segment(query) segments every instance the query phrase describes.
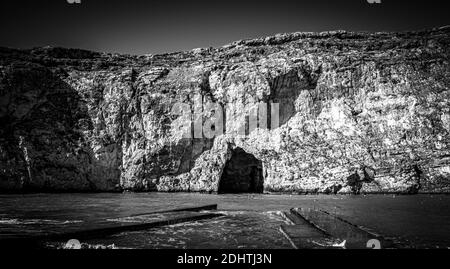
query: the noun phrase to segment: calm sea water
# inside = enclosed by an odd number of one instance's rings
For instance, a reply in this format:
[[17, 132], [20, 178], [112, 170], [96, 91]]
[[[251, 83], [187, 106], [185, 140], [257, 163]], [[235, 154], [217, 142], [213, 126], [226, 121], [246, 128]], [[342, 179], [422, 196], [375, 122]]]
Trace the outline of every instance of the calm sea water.
[[[124, 217], [135, 214], [142, 214], [154, 211], [190, 206], [197, 206], [216, 203], [223, 216], [214, 219], [191, 222], [135, 232], [125, 232], [102, 238], [92, 239], [85, 243], [95, 246], [107, 246], [121, 248], [291, 248], [290, 244], [278, 230], [284, 220], [279, 213], [297, 207], [322, 209], [379, 234], [408, 241], [415, 247], [446, 248], [450, 247], [450, 196], [440, 195], [397, 196], [391, 195], [345, 196], [255, 195], [216, 195], [189, 193], [135, 193], [109, 194], [48, 194], [0, 195], [0, 237], [15, 234], [37, 234], [49, 231], [66, 231], [96, 220]], [[47, 247], [59, 247], [64, 242], [49, 242]]]

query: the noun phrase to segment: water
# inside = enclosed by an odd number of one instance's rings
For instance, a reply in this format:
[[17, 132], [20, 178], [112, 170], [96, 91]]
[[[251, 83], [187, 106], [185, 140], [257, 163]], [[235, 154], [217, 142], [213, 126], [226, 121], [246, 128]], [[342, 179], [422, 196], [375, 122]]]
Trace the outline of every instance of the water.
[[[142, 214], [159, 210], [218, 203], [218, 209], [224, 216], [214, 219], [186, 223], [134, 232], [121, 233], [103, 238], [98, 238], [83, 242], [92, 246], [107, 246], [117, 248], [232, 248], [291, 248], [290, 244], [279, 231], [279, 227], [284, 221], [279, 212], [295, 207], [322, 209], [376, 233], [393, 238], [400, 238], [409, 242], [415, 247], [438, 248], [450, 248], [450, 196], [437, 195], [397, 196], [392, 195], [340, 196], [258, 195], [217, 195], [186, 193], [130, 193], [116, 194], [107, 193], [103, 194], [48, 194], [0, 195], [0, 236], [23, 234], [37, 234], [50, 231], [66, 231], [96, 220], [118, 218], [134, 214]], [[47, 247], [60, 247], [63, 242], [50, 242]]]
[[213, 219], [179, 224], [136, 232], [125, 232], [98, 240], [90, 240], [85, 243], [92, 245], [113, 245], [119, 248], [140, 248], [163, 249], [168, 248], [197, 249], [224, 248], [241, 249], [257, 249], [276, 248], [287, 249], [291, 248], [291, 244], [287, 241], [279, 231], [279, 225], [283, 221], [281, 217], [277, 216], [276, 212], [261, 213], [257, 212], [245, 212], [241, 211], [235, 212], [222, 211], [224, 216]]

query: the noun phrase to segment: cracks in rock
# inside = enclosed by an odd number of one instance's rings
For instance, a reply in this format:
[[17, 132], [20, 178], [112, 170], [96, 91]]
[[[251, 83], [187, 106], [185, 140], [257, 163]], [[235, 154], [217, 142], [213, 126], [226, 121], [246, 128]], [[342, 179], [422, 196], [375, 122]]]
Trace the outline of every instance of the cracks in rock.
[[314, 70], [308, 65], [307, 64], [305, 68], [300, 68], [299, 70], [299, 74], [300, 74], [305, 78], [308, 85], [309, 85], [310, 89], [314, 89], [317, 87], [318, 81], [319, 78], [322, 73], [322, 65], [319, 66]]
[[370, 183], [374, 182], [375, 170], [372, 168], [363, 165], [347, 178], [347, 185], [350, 186], [351, 190], [353, 194], [360, 194], [362, 188], [364, 183]]
[[[269, 80], [270, 92], [270, 96], [269, 98], [271, 102], [279, 104], [279, 124], [281, 126], [288, 122], [296, 113], [295, 102], [303, 90], [309, 90], [317, 88], [317, 81], [321, 68], [315, 71], [311, 71], [309, 66], [303, 66], [301, 67], [294, 68], [276, 77]], [[271, 121], [271, 116], [272, 112], [269, 104], [268, 108], [269, 124]]]
[[201, 80], [200, 87], [200, 92], [202, 96], [206, 96], [209, 97], [212, 102], [216, 104], [217, 100], [214, 96], [209, 82], [209, 78], [211, 74], [211, 70], [207, 72], [203, 73]]
[[[25, 144], [25, 139], [23, 136], [19, 136], [19, 147], [22, 149], [23, 153], [23, 157], [26, 165], [27, 173], [28, 171], [29, 182], [26, 183], [30, 184], [33, 180], [31, 170], [31, 161], [29, 157], [28, 150]], [[26, 186], [25, 182], [22, 182], [22, 186]]]
[[421, 179], [424, 172], [423, 172], [417, 164], [414, 164], [412, 167], [412, 171], [413, 175], [411, 177], [412, 180], [415, 181], [415, 184], [414, 184], [408, 188], [408, 193], [411, 194], [417, 194], [420, 190], [422, 186], [421, 185]]
[[338, 192], [344, 187], [340, 184], [336, 185], [334, 185], [326, 188], [324, 191], [325, 194], [334, 194], [334, 195], [338, 194]]

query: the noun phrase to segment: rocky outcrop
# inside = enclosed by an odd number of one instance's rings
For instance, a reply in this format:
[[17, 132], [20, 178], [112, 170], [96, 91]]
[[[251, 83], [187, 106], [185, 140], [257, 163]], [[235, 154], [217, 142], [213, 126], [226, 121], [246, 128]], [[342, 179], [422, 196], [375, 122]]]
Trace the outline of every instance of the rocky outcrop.
[[[261, 174], [265, 192], [332, 193], [391, 193], [450, 192], [450, 70], [449, 61], [450, 27], [426, 31], [401, 33], [351, 33], [342, 31], [319, 33], [297, 33], [235, 42], [224, 47], [203, 49], [169, 54], [136, 56], [99, 53], [73, 49], [43, 48], [28, 50], [0, 49], [0, 190], [5, 191], [192, 191], [217, 192], [221, 184], [235, 186], [252, 184], [230, 182], [233, 167], [257, 167], [244, 175]], [[237, 151], [248, 157], [248, 161], [233, 159]], [[265, 120], [252, 125], [252, 115]], [[218, 125], [220, 118], [225, 124]]]

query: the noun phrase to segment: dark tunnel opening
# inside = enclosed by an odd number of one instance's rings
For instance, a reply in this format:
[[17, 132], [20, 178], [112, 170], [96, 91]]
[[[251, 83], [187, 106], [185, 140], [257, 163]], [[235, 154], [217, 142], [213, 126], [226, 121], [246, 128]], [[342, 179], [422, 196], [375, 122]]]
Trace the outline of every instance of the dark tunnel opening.
[[264, 187], [264, 180], [262, 162], [253, 155], [246, 152], [240, 148], [233, 149], [232, 158], [226, 163], [219, 185], [218, 192], [219, 194], [232, 193], [263, 193]]

